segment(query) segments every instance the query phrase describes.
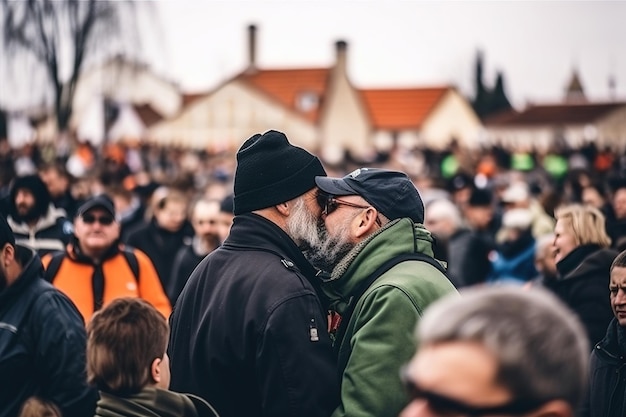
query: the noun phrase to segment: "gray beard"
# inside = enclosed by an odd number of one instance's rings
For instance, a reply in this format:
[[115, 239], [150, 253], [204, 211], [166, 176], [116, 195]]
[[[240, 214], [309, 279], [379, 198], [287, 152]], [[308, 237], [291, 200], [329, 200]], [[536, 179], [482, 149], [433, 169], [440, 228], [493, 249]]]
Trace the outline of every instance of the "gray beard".
[[324, 225], [323, 220], [318, 218], [308, 210], [303, 198], [298, 198], [295, 202], [291, 214], [287, 220], [287, 224], [286, 228], [289, 235], [303, 252], [306, 259], [315, 267], [325, 272], [331, 272], [338, 263], [354, 248], [355, 244], [348, 241], [348, 233], [349, 223], [343, 224], [334, 236], [330, 236]]

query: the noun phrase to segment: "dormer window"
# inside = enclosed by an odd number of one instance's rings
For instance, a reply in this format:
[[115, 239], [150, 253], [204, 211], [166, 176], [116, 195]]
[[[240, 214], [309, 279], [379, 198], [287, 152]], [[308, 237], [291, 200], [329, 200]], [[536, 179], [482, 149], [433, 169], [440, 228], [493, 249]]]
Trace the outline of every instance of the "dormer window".
[[296, 99], [296, 106], [298, 110], [304, 112], [308, 112], [314, 110], [318, 107], [319, 103], [319, 96], [315, 92], [309, 91], [305, 91], [300, 93], [299, 93]]

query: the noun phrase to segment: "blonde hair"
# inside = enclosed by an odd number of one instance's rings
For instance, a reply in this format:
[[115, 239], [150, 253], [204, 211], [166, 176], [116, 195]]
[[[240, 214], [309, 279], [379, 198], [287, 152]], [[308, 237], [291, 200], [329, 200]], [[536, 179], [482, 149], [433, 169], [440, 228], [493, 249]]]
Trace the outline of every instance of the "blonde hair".
[[555, 216], [556, 220], [567, 220], [572, 230], [577, 245], [596, 244], [602, 247], [609, 247], [611, 243], [611, 238], [607, 235], [605, 227], [605, 217], [600, 210], [594, 207], [577, 204], [572, 204], [559, 207], [555, 210]]

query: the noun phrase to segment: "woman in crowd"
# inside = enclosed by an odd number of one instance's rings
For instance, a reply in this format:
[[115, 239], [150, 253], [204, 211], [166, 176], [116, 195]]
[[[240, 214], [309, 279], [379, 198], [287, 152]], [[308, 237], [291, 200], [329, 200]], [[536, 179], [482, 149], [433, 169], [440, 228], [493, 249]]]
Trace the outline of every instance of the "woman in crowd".
[[559, 207], [555, 212], [556, 219], [554, 245], [555, 258], [558, 275], [556, 280], [546, 281], [545, 285], [553, 291], [576, 313], [586, 329], [591, 347], [604, 336], [607, 327], [613, 316], [609, 300], [609, 269], [617, 253], [609, 248], [611, 241], [605, 230], [605, 217], [597, 208], [577, 204]]

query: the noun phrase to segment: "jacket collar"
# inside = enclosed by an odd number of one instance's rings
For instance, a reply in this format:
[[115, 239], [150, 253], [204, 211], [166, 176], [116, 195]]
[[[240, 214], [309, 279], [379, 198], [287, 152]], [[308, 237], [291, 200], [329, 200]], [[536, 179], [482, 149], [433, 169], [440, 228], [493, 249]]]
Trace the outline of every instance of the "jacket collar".
[[322, 284], [325, 293], [332, 299], [349, 297], [352, 291], [365, 279], [375, 272], [383, 263], [396, 256], [407, 253], [422, 253], [429, 256], [434, 257], [432, 246], [434, 241], [431, 233], [420, 224], [416, 224], [411, 220], [406, 218], [392, 221], [355, 246], [333, 270], [330, 280]]
[[617, 359], [621, 356], [626, 356], [626, 329], [620, 326], [616, 318], [613, 318], [608, 327], [605, 337], [595, 345], [615, 359]]
[[582, 262], [586, 257], [600, 249], [600, 246], [593, 244], [589, 244], [585, 245], [582, 245], [576, 248], [571, 252], [564, 257], [561, 261], [556, 264], [560, 279], [563, 279], [567, 276], [582, 264]]
[[315, 269], [306, 259], [301, 251], [285, 231], [284, 231], [274, 223], [259, 215], [252, 213], [246, 213], [234, 217], [230, 233], [223, 245], [225, 247], [231, 247], [255, 249], [259, 249], [274, 253], [278, 256], [294, 263], [299, 270], [308, 277], [314, 277], [316, 273]]
[[[50, 204], [46, 213], [45, 216], [39, 218], [33, 229], [35, 232], [47, 229], [55, 225], [58, 219], [65, 216], [65, 212], [63, 209], [59, 209]], [[23, 222], [19, 223], [10, 215], [7, 220], [12, 229], [14, 233], [27, 234], [31, 233], [31, 228], [27, 223]]]
[[[71, 259], [79, 263], [93, 265], [96, 263], [92, 259], [82, 252], [78, 238], [73, 235], [70, 242], [67, 246], [67, 253]], [[120, 245], [119, 241], [115, 241], [111, 246], [104, 254], [100, 262], [101, 263], [117, 255], [120, 251]]]

